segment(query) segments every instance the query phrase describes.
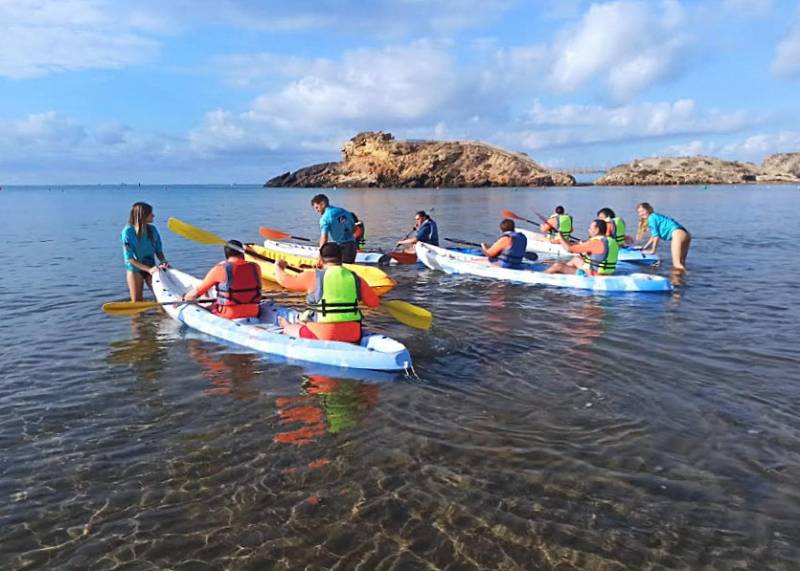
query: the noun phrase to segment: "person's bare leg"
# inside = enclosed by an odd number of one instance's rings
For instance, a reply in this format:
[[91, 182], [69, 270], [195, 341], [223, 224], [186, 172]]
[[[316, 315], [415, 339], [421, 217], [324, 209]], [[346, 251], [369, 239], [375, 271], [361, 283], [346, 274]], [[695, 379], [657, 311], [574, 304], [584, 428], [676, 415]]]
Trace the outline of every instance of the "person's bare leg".
[[688, 233], [683, 230], [676, 230], [672, 233], [671, 240], [671, 251], [673, 267], [676, 270], [685, 271], [685, 260], [688, 250], [690, 239]]
[[141, 301], [143, 300], [143, 293], [144, 279], [140, 272], [136, 271], [127, 271], [127, 276], [126, 276], [130, 297], [132, 302]]

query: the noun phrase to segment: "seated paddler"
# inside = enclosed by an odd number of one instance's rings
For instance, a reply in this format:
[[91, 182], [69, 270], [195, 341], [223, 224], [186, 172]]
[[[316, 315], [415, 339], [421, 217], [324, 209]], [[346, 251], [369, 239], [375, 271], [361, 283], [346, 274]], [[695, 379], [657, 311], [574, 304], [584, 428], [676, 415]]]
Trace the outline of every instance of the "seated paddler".
[[258, 265], [244, 260], [244, 249], [242, 243], [237, 240], [230, 240], [224, 247], [225, 260], [212, 267], [200, 284], [185, 294], [182, 299], [189, 301], [196, 299], [204, 294], [213, 287], [216, 287], [217, 297], [210, 311], [222, 317], [229, 319], [245, 318], [258, 316], [261, 297], [261, 272]]
[[516, 231], [514, 221], [510, 219], [503, 219], [500, 224], [501, 235], [490, 247], [481, 242], [481, 248], [484, 254], [488, 257], [490, 261], [504, 268], [517, 269], [522, 269], [527, 246], [527, 239], [525, 235]]
[[569, 244], [560, 234], [555, 238], [571, 253], [579, 254], [566, 263], [558, 262], [553, 264], [547, 269], [546, 273], [576, 274], [594, 276], [613, 275], [616, 269], [619, 247], [616, 240], [612, 237], [607, 236], [607, 226], [605, 221], [599, 218], [592, 221], [588, 229], [589, 240], [575, 244]]
[[282, 318], [278, 318], [284, 334], [304, 338], [359, 343], [362, 335], [360, 303], [370, 307], [377, 307], [380, 303], [378, 296], [367, 283], [342, 265], [342, 251], [339, 245], [334, 242], [327, 242], [320, 247], [319, 268], [311, 270], [306, 270], [297, 275], [290, 275], [284, 271], [287, 265], [284, 259], [276, 262], [275, 278], [280, 285], [292, 291], [305, 292], [307, 308], [297, 323], [290, 323]]

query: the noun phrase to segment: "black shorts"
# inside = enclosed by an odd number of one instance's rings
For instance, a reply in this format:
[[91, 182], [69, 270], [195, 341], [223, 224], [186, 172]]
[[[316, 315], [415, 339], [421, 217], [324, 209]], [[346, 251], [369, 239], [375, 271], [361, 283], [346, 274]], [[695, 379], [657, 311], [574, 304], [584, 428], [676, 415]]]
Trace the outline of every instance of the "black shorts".
[[342, 259], [343, 263], [354, 263], [356, 258], [357, 248], [355, 242], [348, 242], [344, 243], [339, 244], [342, 254]]

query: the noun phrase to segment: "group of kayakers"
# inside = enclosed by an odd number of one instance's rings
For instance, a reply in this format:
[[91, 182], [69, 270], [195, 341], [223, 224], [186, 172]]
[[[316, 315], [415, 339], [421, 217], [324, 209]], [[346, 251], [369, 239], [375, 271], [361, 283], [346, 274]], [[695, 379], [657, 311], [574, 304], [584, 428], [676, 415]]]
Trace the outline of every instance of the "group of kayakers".
[[[343, 208], [332, 205], [325, 194], [316, 194], [310, 204], [320, 216], [319, 267], [293, 275], [287, 274], [285, 260], [276, 261], [275, 277], [278, 283], [289, 290], [306, 293], [307, 309], [295, 324], [279, 319], [284, 334], [302, 338], [358, 342], [361, 338], [361, 314], [359, 304], [375, 308], [380, 302], [376, 293], [367, 283], [343, 265], [355, 261], [359, 243], [365, 239], [365, 225], [352, 213]], [[614, 273], [620, 248], [634, 241], [626, 232], [625, 221], [609, 208], [601, 208], [588, 227], [589, 240], [578, 242], [573, 238], [573, 219], [562, 206], [557, 206], [549, 217], [542, 216], [541, 235], [534, 238], [560, 244], [576, 256], [567, 262], [554, 262], [545, 272], [593, 275], [609, 275]], [[245, 247], [239, 240], [229, 240], [224, 247], [224, 260], [211, 268], [199, 285], [183, 295], [186, 301], [195, 301], [214, 287], [218, 295], [209, 310], [225, 319], [258, 317], [262, 295], [260, 267], [256, 264], [245, 260]], [[144, 283], [151, 287], [152, 274], [169, 267], [154, 220], [153, 207], [147, 203], [137, 202], [132, 206], [128, 222], [121, 235], [131, 301], [142, 301]], [[650, 237], [642, 249], [646, 253], [654, 253], [661, 239], [672, 241], [673, 268], [683, 272], [691, 238], [687, 230], [671, 218], [654, 212], [651, 204], [641, 203], [636, 207], [639, 217], [638, 240], [649, 231]], [[506, 268], [521, 269], [529, 239], [516, 229], [514, 220], [505, 217], [500, 224], [501, 236], [491, 245], [481, 244], [481, 250], [490, 263]], [[413, 252], [417, 242], [439, 246], [438, 226], [428, 213], [421, 210], [415, 213], [414, 230], [396, 244], [396, 251]]]

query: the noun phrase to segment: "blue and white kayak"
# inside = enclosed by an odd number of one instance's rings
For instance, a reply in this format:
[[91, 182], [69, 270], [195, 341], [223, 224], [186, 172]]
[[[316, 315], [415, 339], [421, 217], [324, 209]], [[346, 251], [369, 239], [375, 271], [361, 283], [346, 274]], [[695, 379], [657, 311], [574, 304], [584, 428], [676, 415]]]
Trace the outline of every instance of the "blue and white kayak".
[[[276, 250], [286, 254], [305, 257], [317, 258], [319, 254], [319, 247], [315, 246], [282, 241], [277, 241], [268, 239], [264, 241], [264, 247], [271, 250]], [[360, 264], [378, 264], [384, 254], [380, 252], [363, 252], [359, 251], [356, 255], [355, 263]], [[392, 259], [391, 264], [398, 263]]]
[[634, 273], [623, 275], [599, 276], [584, 276], [564, 274], [547, 274], [537, 268], [544, 268], [543, 264], [528, 265], [525, 269], [507, 269], [490, 263], [486, 257], [477, 255], [455, 252], [427, 244], [417, 243], [416, 248], [418, 260], [431, 269], [453, 274], [466, 274], [505, 281], [602, 292], [668, 292], [672, 290], [672, 283], [664, 277], [642, 273]]
[[[365, 331], [360, 344], [299, 338], [283, 335], [278, 324], [278, 316], [283, 317], [290, 322], [297, 322], [300, 312], [269, 302], [263, 302], [258, 318], [229, 320], [218, 316], [197, 304], [169, 305], [163, 307], [171, 317], [202, 333], [266, 354], [278, 356], [291, 361], [314, 363], [335, 367], [387, 371], [404, 371], [411, 367], [411, 357], [406, 347], [398, 341], [382, 335]], [[184, 293], [201, 282], [198, 278], [174, 269], [160, 271], [153, 279], [153, 289], [156, 299], [161, 302], [181, 300]], [[215, 295], [212, 289], [208, 295]]]
[[[546, 238], [544, 234], [524, 229], [518, 229], [519, 232], [525, 235], [528, 241], [526, 250], [529, 252], [535, 252], [554, 259], [565, 259], [573, 257], [575, 254], [568, 252], [561, 244], [553, 243]], [[624, 247], [619, 250], [618, 262], [623, 262], [641, 265], [656, 265], [660, 263], [660, 259], [658, 255], [654, 254], [644, 254], [640, 250], [628, 247]]]

